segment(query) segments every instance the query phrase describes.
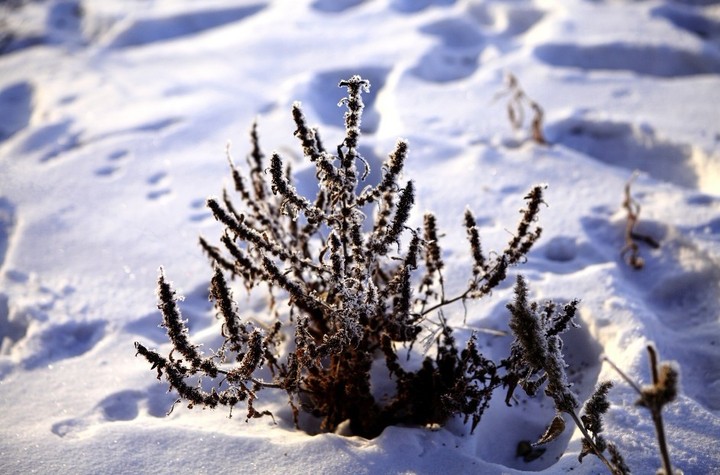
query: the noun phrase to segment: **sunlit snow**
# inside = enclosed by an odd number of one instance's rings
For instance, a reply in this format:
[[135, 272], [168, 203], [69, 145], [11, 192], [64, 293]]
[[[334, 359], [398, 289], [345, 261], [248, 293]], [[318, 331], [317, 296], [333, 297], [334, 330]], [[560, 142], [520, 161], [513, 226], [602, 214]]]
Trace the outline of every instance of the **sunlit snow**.
[[[501, 359], [509, 346], [507, 305], [516, 273], [526, 276], [534, 299], [581, 300], [579, 326], [564, 335], [568, 376], [582, 401], [600, 380], [613, 379], [605, 437], [616, 443], [634, 474], [653, 474], [660, 464], [653, 424], [646, 409], [635, 406], [636, 394], [601, 358], [605, 354], [640, 384], [650, 381], [645, 345], [654, 341], [662, 359], [676, 360], [681, 368], [681, 396], [664, 411], [671, 459], [686, 474], [720, 473], [720, 155], [720, 5], [715, 1], [463, 0], [61, 0], [0, 1], [0, 474], [69, 473], [428, 474], [605, 473], [605, 467], [591, 455], [579, 463], [580, 434], [572, 425], [532, 463], [516, 455], [519, 440], [537, 440], [553, 416], [552, 400], [545, 395], [507, 407], [499, 393], [473, 434], [458, 419], [439, 429], [390, 427], [374, 440], [330, 434], [310, 436], [293, 428], [291, 411], [283, 394], [263, 391], [255, 407], [273, 411], [277, 424], [266, 418], [245, 423], [244, 409], [188, 410], [182, 402], [166, 417], [176, 397], [135, 352], [134, 341], [169, 352], [156, 304], [155, 287], [160, 265], [185, 299], [181, 305], [192, 335], [208, 351], [218, 346], [220, 324], [213, 316], [206, 292], [212, 271], [197, 242], [199, 234], [214, 242], [221, 232], [204, 203], [230, 183], [226, 147], [236, 163], [245, 163], [251, 125], [257, 118], [261, 145], [292, 162], [300, 194], [315, 196], [314, 168], [303, 159], [289, 110], [296, 100], [331, 147], [343, 137], [340, 81], [356, 73], [370, 80], [359, 150], [373, 169], [368, 180], [378, 180], [381, 164], [399, 138], [408, 139], [410, 150], [404, 178], [413, 180], [418, 191], [411, 226], [420, 226], [424, 211], [436, 212], [446, 255], [448, 288], [465, 286], [470, 258], [461, 218], [470, 207], [480, 226], [484, 250], [503, 249], [529, 188], [541, 182], [548, 186], [539, 222], [545, 233], [526, 261], [489, 298], [445, 311], [461, 339], [479, 329], [483, 353]], [[506, 115], [506, 97], [498, 99], [507, 73], [513, 73], [526, 93], [544, 109], [545, 146], [531, 142], [527, 126], [513, 131]], [[657, 250], [640, 243], [643, 270], [631, 269], [620, 254], [625, 242], [624, 187], [637, 170], [631, 194], [642, 205], [637, 231], [658, 240]], [[243, 316], [267, 321], [263, 299], [246, 295], [235, 291]]]

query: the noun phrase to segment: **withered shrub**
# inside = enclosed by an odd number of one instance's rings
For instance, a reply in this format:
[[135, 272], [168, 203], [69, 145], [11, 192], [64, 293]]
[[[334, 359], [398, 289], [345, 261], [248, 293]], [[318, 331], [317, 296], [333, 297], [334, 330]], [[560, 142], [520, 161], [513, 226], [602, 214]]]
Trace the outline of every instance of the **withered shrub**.
[[[425, 214], [421, 229], [407, 227], [415, 193], [413, 181], [400, 182], [409, 146], [401, 139], [384, 163], [382, 178], [376, 186], [361, 186], [370, 168], [357, 149], [363, 108], [362, 93], [369, 91], [369, 82], [357, 76], [339, 83], [347, 89], [344, 139], [332, 153], [325, 148], [316, 130], [308, 126], [298, 103], [291, 109], [304, 155], [315, 167], [319, 190], [312, 201], [294, 188], [291, 170], [275, 152], [267, 163], [258, 143], [257, 127], [253, 125], [246, 172], [231, 163], [235, 196], [226, 190], [220, 199], [208, 199], [207, 206], [225, 229], [218, 246], [199, 239], [214, 268], [209, 291], [222, 325], [223, 346], [206, 356], [191, 343], [172, 289], [161, 270], [158, 294], [164, 325], [173, 348], [167, 357], [136, 342], [136, 349], [190, 406], [246, 405], [248, 419], [272, 414], [254, 408], [259, 390], [285, 390], [298, 427], [302, 410], [320, 419], [320, 431], [331, 432], [346, 426], [352, 434], [372, 439], [390, 425], [443, 425], [451, 416], [460, 415], [475, 429], [496, 388], [508, 387], [508, 404], [517, 386], [532, 395], [544, 384], [564, 411], [573, 411], [577, 404], [564, 377], [560, 337], [573, 318], [575, 302], [555, 315], [553, 305], [528, 307], [525, 284], [519, 280], [516, 303], [510, 307], [516, 340], [507, 359], [495, 362], [483, 356], [474, 335], [460, 346], [443, 316], [443, 308], [450, 304], [485, 297], [505, 279], [508, 269], [524, 259], [542, 232], [535, 222], [543, 199], [543, 186], [530, 189], [518, 228], [502, 252], [484, 253], [473, 213], [465, 211], [463, 222], [469, 243], [469, 276], [467, 288], [448, 297], [443, 278], [444, 268], [435, 215]], [[231, 292], [227, 278], [240, 281], [248, 291], [265, 283], [271, 295], [269, 313], [277, 318], [273, 326], [265, 326], [243, 319]], [[374, 363], [383, 362], [396, 391], [381, 400], [372, 390], [371, 371]], [[431, 340], [435, 347], [416, 369], [408, 369], [404, 361], [415, 343]], [[537, 351], [551, 360], [537, 362]], [[290, 335], [293, 340], [283, 343], [283, 335]]]

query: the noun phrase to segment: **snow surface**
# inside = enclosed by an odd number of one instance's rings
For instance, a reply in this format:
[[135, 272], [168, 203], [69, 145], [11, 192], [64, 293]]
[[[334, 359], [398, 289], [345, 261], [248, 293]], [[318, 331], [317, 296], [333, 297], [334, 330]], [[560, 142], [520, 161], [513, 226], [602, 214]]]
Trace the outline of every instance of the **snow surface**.
[[[604, 465], [590, 456], [579, 465], [580, 435], [569, 430], [533, 463], [515, 456], [517, 441], [537, 439], [553, 415], [547, 397], [506, 408], [499, 394], [473, 435], [458, 420], [441, 429], [391, 427], [374, 441], [331, 434], [313, 436], [294, 430], [284, 396], [265, 391], [255, 406], [275, 412], [277, 425], [267, 418], [246, 423], [243, 410], [190, 411], [181, 404], [166, 418], [174, 397], [135, 353], [133, 341], [168, 351], [156, 306], [155, 283], [160, 264], [185, 298], [183, 309], [195, 341], [217, 343], [218, 326], [206, 297], [211, 271], [196, 242], [199, 234], [215, 241], [220, 232], [203, 203], [229, 183], [225, 149], [229, 140], [237, 163], [248, 153], [247, 131], [256, 117], [265, 151], [278, 150], [294, 163], [300, 191], [314, 195], [313, 171], [302, 162], [289, 111], [296, 99], [330, 145], [342, 138], [339, 80], [357, 73], [372, 81], [360, 150], [376, 170], [399, 136], [409, 140], [410, 156], [405, 175], [417, 185], [416, 225], [426, 209], [435, 212], [444, 235], [448, 285], [460, 289], [468, 275], [468, 251], [460, 222], [467, 205], [477, 216], [485, 249], [501, 249], [515, 224], [524, 193], [537, 183], [547, 183], [546, 208], [540, 213], [544, 236], [518, 271], [528, 278], [534, 299], [581, 300], [581, 327], [566, 334], [565, 352], [577, 393], [585, 399], [598, 380], [614, 380], [605, 436], [617, 444], [635, 474], [652, 474], [660, 465], [650, 414], [633, 404], [637, 395], [599, 357], [606, 354], [636, 381], [649, 382], [645, 344], [654, 341], [663, 359], [677, 360], [682, 370], [682, 395], [664, 411], [672, 460], [687, 474], [720, 473], [720, 100], [720, 7], [714, 1], [390, 0], [216, 0], [0, 1], [0, 406], [0, 473], [299, 473], [578, 473], [605, 473]], [[544, 107], [548, 146], [537, 146], [509, 127], [502, 100], [492, 100], [511, 71], [531, 98]], [[662, 243], [657, 251], [640, 244], [646, 268], [633, 271], [620, 257], [624, 234], [623, 188], [635, 169], [640, 171], [631, 191], [642, 206], [639, 229]], [[506, 331], [512, 276], [489, 299], [468, 306], [466, 326], [461, 306], [449, 314], [461, 337], [477, 327]], [[496, 359], [505, 355], [510, 337], [483, 333], [483, 350]], [[262, 299], [237, 297], [247, 318], [265, 319]]]

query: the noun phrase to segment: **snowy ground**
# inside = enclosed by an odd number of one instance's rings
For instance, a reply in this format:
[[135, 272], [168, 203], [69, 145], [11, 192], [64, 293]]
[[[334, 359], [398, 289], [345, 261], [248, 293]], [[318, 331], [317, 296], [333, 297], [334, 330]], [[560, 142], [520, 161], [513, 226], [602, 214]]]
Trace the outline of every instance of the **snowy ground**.
[[[211, 343], [219, 331], [205, 296], [211, 271], [197, 244], [197, 235], [217, 240], [219, 230], [203, 203], [228, 183], [226, 143], [239, 163], [248, 151], [247, 131], [256, 117], [265, 151], [279, 150], [288, 160], [301, 157], [289, 112], [296, 99], [330, 145], [342, 137], [339, 80], [357, 73], [371, 80], [361, 149], [376, 171], [398, 137], [409, 139], [410, 155], [405, 176], [417, 184], [416, 224], [426, 209], [436, 212], [445, 235], [450, 283], [461, 287], [467, 274], [461, 217], [468, 205], [481, 223], [485, 249], [501, 248], [516, 220], [524, 193], [535, 183], [548, 183], [547, 208], [540, 213], [544, 237], [518, 271], [527, 276], [535, 299], [582, 299], [580, 328], [567, 334], [566, 351], [578, 392], [585, 398], [598, 380], [615, 379], [606, 426], [635, 474], [652, 473], [660, 466], [650, 414], [633, 404], [637, 396], [599, 357], [606, 354], [637, 381], [649, 382], [645, 345], [654, 341], [663, 359], [677, 360], [682, 370], [682, 395], [665, 412], [672, 460], [688, 474], [720, 473], [720, 149], [720, 7], [711, 1], [393, 0], [214, 0], [0, 1], [0, 455], [0, 473], [527, 473], [604, 473], [604, 467], [590, 456], [579, 465], [580, 435], [568, 432], [533, 463], [515, 456], [518, 440], [538, 438], [552, 414], [545, 400], [507, 409], [499, 396], [472, 436], [458, 421], [444, 429], [390, 428], [374, 441], [331, 434], [310, 436], [293, 429], [284, 397], [267, 395], [256, 406], [273, 410], [279, 424], [263, 419], [246, 424], [240, 408], [231, 420], [226, 411], [187, 410], [181, 404], [166, 418], [174, 397], [135, 353], [133, 341], [167, 350], [154, 293], [160, 264], [185, 298], [183, 309], [195, 339]], [[492, 101], [507, 71], [514, 73], [529, 96], [544, 108], [548, 146], [535, 145], [509, 127], [502, 100]], [[640, 171], [631, 191], [642, 206], [639, 229], [662, 243], [657, 251], [640, 245], [646, 268], [633, 271], [619, 256], [624, 243], [623, 187], [635, 169]], [[491, 298], [469, 307], [466, 328], [506, 329], [512, 277]], [[313, 194], [312, 171], [300, 162], [294, 164], [301, 190]], [[502, 357], [509, 337], [485, 337], [488, 354]], [[248, 318], [264, 318], [261, 300], [241, 298]], [[462, 327], [461, 307], [451, 321]]]

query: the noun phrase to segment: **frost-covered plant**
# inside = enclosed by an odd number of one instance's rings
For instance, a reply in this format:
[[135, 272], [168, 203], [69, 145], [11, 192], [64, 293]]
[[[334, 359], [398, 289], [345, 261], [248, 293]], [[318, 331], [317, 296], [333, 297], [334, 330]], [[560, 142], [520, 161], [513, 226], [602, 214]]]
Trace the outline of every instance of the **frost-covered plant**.
[[[589, 454], [597, 456], [613, 474], [622, 475], [629, 472], [621, 456], [614, 445], [606, 443], [600, 434], [603, 430], [601, 416], [610, 408], [606, 397], [612, 383], [601, 383], [583, 407], [583, 416], [578, 417], [576, 410], [580, 404], [572, 391], [566, 375], [566, 364], [563, 357], [561, 334], [576, 325], [573, 320], [577, 310], [578, 301], [574, 300], [563, 306], [560, 311], [552, 301], [541, 305], [528, 301], [528, 289], [524, 277], [518, 276], [515, 288], [515, 301], [507, 306], [511, 313], [510, 327], [515, 337], [507, 363], [511, 384], [505, 401], [509, 402], [517, 385], [532, 397], [543, 385], [547, 395], [552, 398], [557, 412], [547, 429], [534, 446], [545, 445], [560, 436], [565, 431], [565, 422], [562, 413], [569, 415], [583, 435], [582, 450], [579, 461]], [[607, 448], [613, 457], [609, 461], [603, 453]]]
[[[273, 389], [286, 391], [297, 427], [301, 425], [301, 410], [320, 419], [319, 431], [336, 431], [342, 427], [359, 436], [376, 437], [386, 426], [398, 424], [427, 425], [443, 424], [450, 416], [461, 415], [475, 430], [495, 388], [508, 387], [508, 402], [517, 386], [533, 395], [545, 382], [560, 411], [573, 411], [578, 404], [564, 377], [560, 335], [571, 323], [577, 302], [572, 302], [556, 314], [554, 304], [539, 308], [527, 303], [527, 285], [519, 279], [510, 326], [516, 337], [509, 358], [496, 363], [482, 355], [475, 334], [461, 346], [442, 314], [446, 305], [486, 296], [506, 277], [508, 268], [522, 261], [542, 232], [535, 223], [542, 201], [543, 186], [534, 187], [525, 198], [527, 203], [516, 231], [502, 253], [484, 253], [474, 215], [468, 210], [463, 219], [470, 248], [471, 274], [466, 288], [448, 296], [435, 215], [425, 214], [421, 228], [408, 228], [415, 193], [412, 181], [399, 182], [409, 146], [400, 139], [383, 166], [383, 176], [377, 185], [360, 187], [369, 170], [357, 147], [363, 108], [362, 93], [369, 91], [369, 83], [357, 75], [339, 84], [347, 89], [344, 138], [332, 154], [324, 146], [316, 130], [308, 126], [298, 103], [291, 109], [304, 155], [315, 167], [319, 190], [313, 200], [301, 195], [293, 184], [292, 172], [276, 152], [267, 163], [259, 144], [257, 127], [253, 125], [247, 173], [230, 163], [238, 206], [226, 190], [221, 199], [208, 199], [208, 207], [224, 228], [220, 247], [199, 239], [214, 268], [210, 289], [225, 341], [217, 351], [205, 356], [189, 339], [172, 289], [161, 271], [158, 293], [164, 324], [173, 347], [167, 358], [137, 342], [136, 349], [190, 406], [247, 405], [249, 419], [272, 414], [254, 409], [258, 391]], [[226, 276], [240, 281], [248, 290], [265, 285], [271, 297], [268, 312], [276, 317], [274, 325], [266, 326], [241, 318]], [[386, 396], [373, 393], [372, 368], [383, 364], [395, 390]], [[429, 351], [417, 368], [403, 363], [416, 342], [434, 342], [435, 351]]]

